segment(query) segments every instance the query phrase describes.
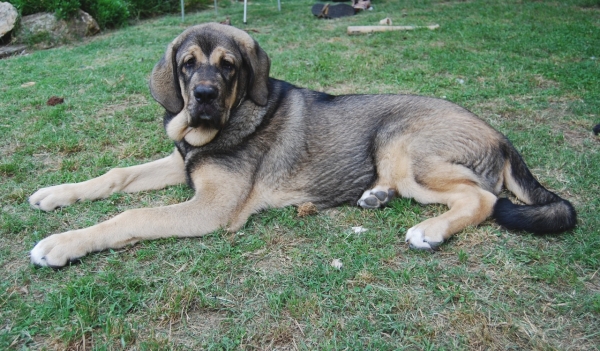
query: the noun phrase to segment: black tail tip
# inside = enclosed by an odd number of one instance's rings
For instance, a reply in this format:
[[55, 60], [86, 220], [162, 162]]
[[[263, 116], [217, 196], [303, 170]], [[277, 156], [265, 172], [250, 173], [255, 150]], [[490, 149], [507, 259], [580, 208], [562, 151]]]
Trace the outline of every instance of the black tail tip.
[[565, 232], [572, 229], [576, 226], [577, 218], [575, 209], [569, 201], [559, 198], [559, 201], [541, 205], [516, 205], [506, 198], [499, 198], [494, 206], [492, 217], [503, 227], [510, 230], [521, 230], [536, 234], [553, 234]]

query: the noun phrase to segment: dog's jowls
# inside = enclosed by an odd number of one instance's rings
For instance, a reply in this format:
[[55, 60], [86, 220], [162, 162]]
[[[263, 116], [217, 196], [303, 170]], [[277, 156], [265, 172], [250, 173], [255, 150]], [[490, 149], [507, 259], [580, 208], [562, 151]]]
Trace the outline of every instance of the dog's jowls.
[[[431, 250], [465, 227], [479, 224], [491, 215], [505, 228], [542, 233], [563, 232], [576, 226], [576, 214], [571, 204], [540, 185], [507, 139], [466, 109], [444, 100], [410, 95], [358, 95], [336, 96], [304, 89], [269, 77], [270, 59], [257, 43], [244, 31], [220, 24], [205, 24], [190, 28], [173, 40], [152, 72], [150, 86], [151, 95], [165, 108], [164, 124], [167, 134], [175, 143], [174, 153], [162, 159], [138, 166], [114, 169], [99, 177], [80, 183], [59, 185], [38, 190], [28, 199], [33, 207], [47, 211], [79, 201], [103, 198], [117, 191], [133, 192], [160, 188], [186, 182], [195, 190], [195, 196], [187, 202], [164, 207], [129, 210], [95, 226], [52, 235], [41, 241], [31, 250], [31, 261], [37, 265], [58, 267], [94, 251], [121, 247], [143, 240], [175, 236], [184, 237], [201, 236], [222, 227], [234, 231], [242, 227], [250, 215], [264, 209], [312, 202], [320, 208], [352, 203], [371, 210], [384, 206], [396, 195], [413, 198], [422, 203], [441, 203], [449, 206], [447, 212], [418, 224], [407, 231], [405, 239], [412, 248]], [[516, 205], [507, 199], [496, 198], [504, 186], [526, 205]]]

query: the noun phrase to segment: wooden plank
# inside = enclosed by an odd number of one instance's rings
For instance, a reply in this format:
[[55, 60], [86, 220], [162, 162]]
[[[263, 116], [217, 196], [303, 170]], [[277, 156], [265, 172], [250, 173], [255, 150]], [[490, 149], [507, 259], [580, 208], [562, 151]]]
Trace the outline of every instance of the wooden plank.
[[371, 26], [350, 26], [347, 28], [347, 32], [349, 35], [356, 34], [361, 34], [378, 32], [395, 31], [400, 31], [420, 29], [426, 28], [432, 30], [434, 30], [440, 27], [438, 23], [430, 26], [387, 26], [383, 25]]

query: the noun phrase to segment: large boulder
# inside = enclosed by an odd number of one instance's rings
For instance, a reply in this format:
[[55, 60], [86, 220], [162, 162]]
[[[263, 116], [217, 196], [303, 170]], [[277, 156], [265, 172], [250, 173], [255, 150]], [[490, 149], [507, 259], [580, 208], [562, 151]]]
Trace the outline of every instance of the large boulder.
[[51, 13], [40, 13], [22, 17], [17, 37], [19, 42], [36, 43], [41, 43], [41, 46], [52, 46], [59, 43], [75, 39], [80, 39], [86, 36], [91, 36], [97, 34], [100, 30], [98, 24], [90, 15], [83, 11], [79, 10], [77, 14], [71, 19], [67, 21], [57, 19], [55, 15]]
[[18, 16], [18, 12], [15, 7], [11, 4], [7, 2], [0, 2], [0, 38], [4, 37], [8, 33], [13, 29], [16, 23]]
[[22, 17], [19, 31], [17, 35], [20, 41], [36, 41], [39, 39], [61, 38], [66, 33], [66, 22], [57, 20], [54, 14], [50, 13], [39, 13]]
[[96, 35], [100, 32], [100, 28], [96, 20], [89, 14], [81, 10], [79, 10], [77, 14], [74, 18], [69, 21], [69, 26], [72, 33], [79, 38]]

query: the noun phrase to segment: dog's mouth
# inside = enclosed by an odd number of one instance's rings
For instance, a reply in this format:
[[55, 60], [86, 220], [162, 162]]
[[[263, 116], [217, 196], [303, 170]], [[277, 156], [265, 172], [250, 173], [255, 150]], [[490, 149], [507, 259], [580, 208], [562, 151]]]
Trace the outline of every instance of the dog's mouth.
[[204, 128], [215, 129], [219, 130], [222, 126], [222, 122], [221, 113], [213, 104], [204, 104], [198, 103], [193, 105], [195, 106], [190, 106], [189, 111], [189, 117], [188, 126], [192, 128]]
[[194, 106], [194, 108], [188, 107], [184, 109], [170, 120], [166, 127], [167, 135], [173, 140], [177, 142], [184, 140], [192, 146], [201, 146], [211, 141], [217, 135], [223, 124], [220, 111], [212, 106]]

